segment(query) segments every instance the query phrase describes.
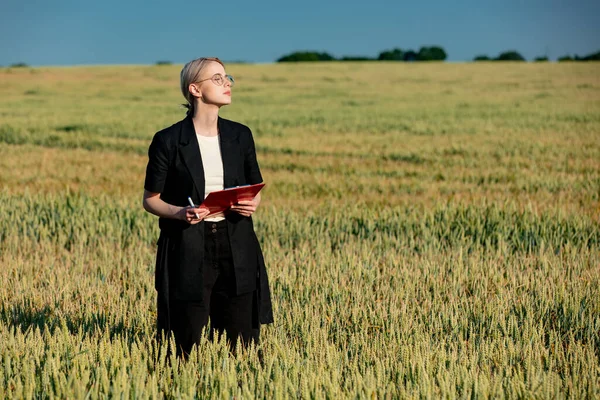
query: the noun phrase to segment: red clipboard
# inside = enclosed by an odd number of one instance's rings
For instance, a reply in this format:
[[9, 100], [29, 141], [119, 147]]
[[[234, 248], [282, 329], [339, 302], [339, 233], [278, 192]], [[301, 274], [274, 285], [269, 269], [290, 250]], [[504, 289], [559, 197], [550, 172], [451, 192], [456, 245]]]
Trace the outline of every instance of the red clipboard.
[[242, 200], [252, 200], [265, 185], [265, 183], [259, 183], [259, 184], [239, 186], [225, 189], [220, 191], [210, 192], [199, 207], [204, 207], [209, 209], [209, 215], [226, 211], [233, 205]]

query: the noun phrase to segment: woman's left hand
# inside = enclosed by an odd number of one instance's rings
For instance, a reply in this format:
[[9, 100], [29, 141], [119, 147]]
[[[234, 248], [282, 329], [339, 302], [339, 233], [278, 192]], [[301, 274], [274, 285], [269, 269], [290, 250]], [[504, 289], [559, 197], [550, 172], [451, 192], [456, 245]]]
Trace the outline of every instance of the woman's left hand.
[[238, 213], [244, 216], [249, 217], [255, 212], [257, 208], [260, 203], [261, 198], [260, 193], [252, 200], [242, 200], [236, 204], [231, 206], [230, 210]]

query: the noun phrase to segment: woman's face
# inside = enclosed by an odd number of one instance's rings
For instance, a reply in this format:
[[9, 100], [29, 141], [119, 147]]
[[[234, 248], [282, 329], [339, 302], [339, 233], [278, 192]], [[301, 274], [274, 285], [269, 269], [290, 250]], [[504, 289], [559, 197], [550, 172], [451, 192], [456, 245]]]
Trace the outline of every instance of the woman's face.
[[[231, 82], [225, 77], [226, 73], [224, 67], [217, 62], [212, 61], [205, 66], [200, 75], [199, 83], [190, 84], [190, 91], [194, 92], [191, 86], [196, 86], [197, 92], [200, 96], [200, 101], [206, 104], [211, 104], [219, 106], [227, 105], [231, 103]], [[212, 78], [216, 75], [221, 75], [220, 80], [224, 83], [220, 86], [214, 82], [219, 80]]]

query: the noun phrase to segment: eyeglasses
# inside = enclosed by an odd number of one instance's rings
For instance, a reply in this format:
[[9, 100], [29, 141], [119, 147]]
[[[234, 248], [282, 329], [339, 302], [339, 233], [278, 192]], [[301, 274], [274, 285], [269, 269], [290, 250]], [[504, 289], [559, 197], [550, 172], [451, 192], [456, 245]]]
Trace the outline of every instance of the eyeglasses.
[[224, 75], [224, 76], [218, 73], [212, 76], [212, 77], [205, 79], [197, 81], [196, 83], [200, 83], [204, 81], [211, 80], [215, 85], [219, 86], [223, 86], [225, 82], [225, 80], [229, 80], [230, 86], [234, 86], [235, 81], [232, 75]]

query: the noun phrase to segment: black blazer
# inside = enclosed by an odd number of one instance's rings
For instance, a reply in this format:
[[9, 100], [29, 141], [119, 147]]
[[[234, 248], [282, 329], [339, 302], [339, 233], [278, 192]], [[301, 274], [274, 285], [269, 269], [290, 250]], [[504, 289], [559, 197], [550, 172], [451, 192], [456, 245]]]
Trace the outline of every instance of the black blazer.
[[[189, 116], [175, 124], [156, 133], [149, 148], [149, 156], [144, 187], [148, 191], [160, 194], [161, 199], [170, 204], [187, 207], [189, 197], [198, 205], [204, 200], [205, 181], [202, 160], [192, 118]], [[203, 282], [202, 264], [204, 247], [204, 221], [194, 225], [179, 220], [159, 218], [161, 232], [158, 243], [156, 269], [156, 288], [163, 300], [201, 301]], [[258, 315], [261, 323], [270, 323], [273, 318], [267, 274], [261, 249], [253, 228], [252, 218], [231, 212], [226, 217], [235, 271], [237, 295], [257, 290]], [[218, 117], [219, 138], [224, 176], [224, 187], [261, 183], [262, 178], [256, 157], [255, 147], [251, 131], [247, 126]]]

